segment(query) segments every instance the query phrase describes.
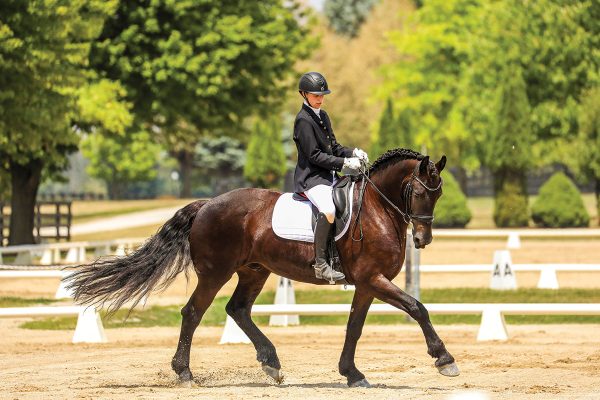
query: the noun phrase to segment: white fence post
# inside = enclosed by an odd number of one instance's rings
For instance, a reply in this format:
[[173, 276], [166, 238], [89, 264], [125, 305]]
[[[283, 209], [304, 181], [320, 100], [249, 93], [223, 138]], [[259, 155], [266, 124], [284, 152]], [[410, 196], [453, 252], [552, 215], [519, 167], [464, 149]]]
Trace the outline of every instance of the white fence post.
[[504, 317], [499, 308], [495, 307], [486, 307], [482, 313], [481, 322], [477, 338], [478, 341], [483, 341], [500, 340], [504, 341], [508, 339], [508, 334], [506, 328]]
[[75, 343], [105, 343], [107, 340], [100, 316], [94, 307], [85, 307], [79, 314], [75, 331], [72, 342]]
[[[280, 277], [279, 278], [274, 304], [296, 304], [295, 299], [295, 294], [292, 281], [286, 278]], [[278, 326], [299, 325], [299, 315], [271, 315], [269, 321], [269, 325], [274, 326]]]
[[537, 288], [542, 289], [559, 289], [559, 286], [556, 273], [556, 269], [550, 267], [546, 268], [542, 268], [540, 272], [540, 277], [538, 281]]
[[521, 247], [520, 237], [518, 233], [514, 232], [510, 232], [508, 236], [507, 243], [507, 249], [520, 249]]
[[251, 343], [250, 339], [246, 335], [232, 318], [228, 314], [225, 325], [219, 344]]

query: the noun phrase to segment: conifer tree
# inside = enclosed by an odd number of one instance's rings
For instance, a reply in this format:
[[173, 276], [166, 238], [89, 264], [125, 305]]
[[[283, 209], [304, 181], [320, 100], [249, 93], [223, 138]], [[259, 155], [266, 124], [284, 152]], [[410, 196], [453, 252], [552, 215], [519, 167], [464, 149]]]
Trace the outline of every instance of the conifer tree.
[[274, 119], [265, 122], [261, 121], [257, 121], [254, 126], [248, 147], [246, 163], [244, 169], [244, 177], [255, 186], [263, 188], [281, 189], [282, 179], [286, 171], [286, 163], [281, 136], [281, 129], [279, 121]]

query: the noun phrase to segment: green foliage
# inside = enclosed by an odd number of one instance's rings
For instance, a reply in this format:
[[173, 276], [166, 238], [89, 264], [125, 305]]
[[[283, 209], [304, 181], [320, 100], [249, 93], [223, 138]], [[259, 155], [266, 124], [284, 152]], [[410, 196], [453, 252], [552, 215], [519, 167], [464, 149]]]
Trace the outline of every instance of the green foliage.
[[370, 151], [371, 158], [375, 159], [390, 149], [401, 147], [406, 148], [413, 148], [414, 144], [412, 137], [412, 129], [410, 115], [410, 111], [406, 109], [401, 111], [397, 118], [394, 113], [394, 106], [391, 98], [388, 98], [386, 105], [379, 122], [379, 130], [377, 134], [373, 139]]
[[330, 26], [339, 34], [350, 37], [355, 37], [358, 33], [361, 26], [368, 16], [371, 10], [378, 0], [326, 0], [324, 6], [324, 11], [329, 21]]
[[90, 175], [103, 180], [107, 183], [111, 199], [120, 198], [128, 185], [134, 182], [148, 181], [156, 177], [155, 165], [161, 150], [160, 146], [153, 142], [150, 133], [143, 131], [139, 131], [126, 136], [112, 135], [108, 136], [90, 135], [83, 140], [81, 146], [82, 153], [90, 160], [87, 170]]
[[180, 149], [196, 143], [201, 134], [213, 131], [232, 131], [239, 126], [243, 118], [268, 103], [276, 103], [276, 97], [295, 61], [305, 54], [307, 42], [292, 9], [285, 7], [281, 1], [269, 0], [258, 3], [248, 2], [207, 0], [202, 2], [189, 0], [181, 1], [159, 0], [150, 2], [120, 2], [116, 17], [107, 22], [99, 40], [93, 45], [91, 65], [109, 79], [120, 81], [126, 87], [128, 99], [132, 102], [139, 123], [160, 126], [166, 142], [173, 148]]
[[581, 103], [579, 119], [579, 128], [575, 147], [576, 149], [575, 154], [565, 154], [564, 160], [565, 164], [572, 168], [580, 179], [584, 181], [590, 181], [595, 182], [595, 190], [597, 214], [600, 222], [600, 150], [600, 112], [600, 85], [585, 93]]
[[529, 216], [527, 198], [524, 192], [524, 187], [513, 179], [504, 179], [496, 192], [493, 216], [494, 221], [497, 227], [524, 227], [528, 226]]
[[436, 204], [434, 226], [441, 228], [463, 228], [468, 224], [471, 219], [472, 215], [467, 205], [467, 200], [458, 183], [452, 174], [447, 171], [442, 171], [443, 185], [443, 194]]
[[[409, 110], [413, 128], [411, 136], [417, 149], [425, 146], [430, 154], [447, 154], [449, 158], [463, 166], [474, 168], [479, 165], [472, 137], [462, 124], [462, 114], [459, 107], [468, 99], [460, 80], [469, 61], [471, 33], [479, 23], [480, 0], [429, 0], [408, 18], [408, 22], [402, 30], [395, 30], [388, 34], [400, 57], [383, 68], [385, 79], [379, 90], [379, 97], [393, 97], [399, 111]], [[449, 118], [453, 112], [455, 117]]]
[[5, 162], [26, 165], [32, 160], [42, 160], [46, 167], [64, 168], [66, 155], [76, 149], [78, 136], [70, 127], [80, 89], [86, 85], [89, 77], [87, 66], [90, 43], [100, 33], [104, 19], [113, 12], [117, 2], [96, 0], [61, 2], [60, 6], [51, 0], [37, 1], [7, 0], [0, 4], [0, 157]]
[[246, 155], [241, 142], [233, 138], [222, 136], [220, 137], [210, 137], [202, 138], [196, 147], [195, 152], [195, 163], [198, 169], [205, 173], [211, 174], [216, 173], [226, 174], [235, 172], [240, 170], [244, 167]]
[[580, 192], [571, 180], [562, 172], [555, 173], [540, 189], [539, 195], [532, 206], [532, 220], [540, 227], [560, 228], [571, 227], [587, 227], [589, 224], [590, 217], [583, 203]]
[[[522, 78], [530, 108], [528, 121], [533, 137], [531, 151], [535, 165], [557, 161], [564, 157], [563, 146], [568, 144], [576, 133], [577, 105], [584, 90], [598, 85], [600, 78], [599, 36], [600, 6], [597, 1], [553, 0], [527, 1], [513, 0], [488, 2], [480, 0], [428, 0], [416, 11], [409, 27], [390, 36], [401, 57], [384, 69], [385, 81], [380, 90], [380, 97], [394, 97], [400, 106], [414, 111], [413, 120], [417, 145], [425, 145], [430, 153], [445, 152], [464, 167], [471, 169], [492, 160], [489, 156], [490, 137], [502, 121], [495, 106], [499, 88]], [[513, 70], [515, 75], [506, 75]]]
[[248, 147], [246, 163], [244, 169], [244, 175], [246, 179], [256, 186], [265, 188], [280, 189], [283, 177], [286, 171], [286, 161], [281, 138], [281, 128], [279, 122], [274, 118], [264, 123], [261, 119], [255, 123]]

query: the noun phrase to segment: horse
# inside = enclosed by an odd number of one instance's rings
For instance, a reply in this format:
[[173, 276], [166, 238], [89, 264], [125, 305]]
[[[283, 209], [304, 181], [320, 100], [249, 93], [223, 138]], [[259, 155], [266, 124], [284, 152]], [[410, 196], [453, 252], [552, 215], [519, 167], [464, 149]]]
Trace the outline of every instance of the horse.
[[[171, 365], [181, 384], [192, 385], [193, 376], [189, 366], [192, 337], [204, 314], [221, 287], [237, 273], [239, 282], [225, 309], [252, 342], [263, 371], [278, 383], [282, 382], [281, 366], [275, 347], [251, 319], [251, 307], [271, 273], [297, 281], [320, 285], [329, 283], [316, 278], [312, 267], [314, 252], [312, 243], [283, 239], [274, 234], [270, 223], [274, 205], [281, 193], [265, 189], [244, 188], [231, 191], [209, 200], [198, 200], [182, 208], [136, 251], [127, 256], [104, 259], [82, 266], [65, 278], [77, 303], [102, 306], [107, 303], [110, 314], [127, 302], [133, 302], [133, 307], [151, 291], [164, 288], [192, 264], [198, 279], [197, 285], [187, 304], [181, 309], [182, 319], [179, 341]], [[412, 221], [413, 242], [417, 248], [425, 248], [432, 240], [432, 223], [435, 204], [442, 193], [442, 180], [440, 174], [447, 162], [444, 155], [436, 164], [422, 154], [406, 149], [393, 149], [380, 156], [362, 175], [362, 186], [355, 184], [353, 197], [362, 204], [353, 210], [353, 227], [336, 243], [347, 282], [356, 286], [339, 363], [339, 371], [350, 387], [370, 387], [369, 383], [354, 363], [355, 350], [371, 303], [376, 298], [404, 311], [419, 324], [425, 338], [428, 354], [436, 360], [434, 364], [443, 376], [457, 376], [459, 371], [454, 359], [433, 327], [426, 309], [421, 303], [391, 282], [401, 270], [404, 260], [408, 224]]]

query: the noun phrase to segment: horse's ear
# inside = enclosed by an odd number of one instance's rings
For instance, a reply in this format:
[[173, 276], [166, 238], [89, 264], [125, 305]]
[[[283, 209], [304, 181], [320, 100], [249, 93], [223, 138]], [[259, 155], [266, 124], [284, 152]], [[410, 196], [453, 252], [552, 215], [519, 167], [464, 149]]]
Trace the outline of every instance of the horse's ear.
[[421, 160], [419, 168], [419, 173], [420, 175], [427, 174], [428, 170], [429, 160], [429, 156], [426, 156]]
[[435, 165], [438, 172], [441, 173], [444, 168], [446, 164], [447, 159], [445, 155], [443, 155], [440, 160]]

